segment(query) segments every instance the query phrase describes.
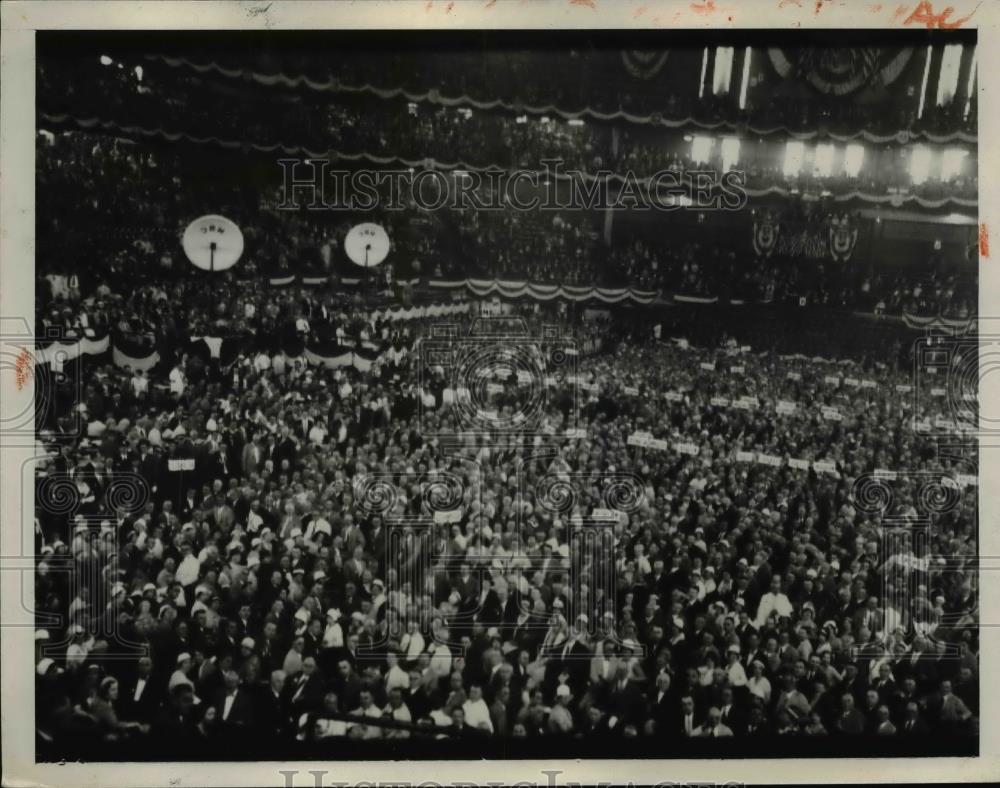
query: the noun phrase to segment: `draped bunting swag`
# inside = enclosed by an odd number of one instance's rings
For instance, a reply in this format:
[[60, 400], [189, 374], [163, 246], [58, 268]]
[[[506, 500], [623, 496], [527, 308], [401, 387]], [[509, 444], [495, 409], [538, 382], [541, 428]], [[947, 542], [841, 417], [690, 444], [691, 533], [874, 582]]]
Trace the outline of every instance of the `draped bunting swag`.
[[[691, 117], [674, 120], [667, 119], [658, 114], [642, 115], [630, 113], [620, 110], [608, 113], [589, 108], [573, 112], [550, 105], [527, 105], [499, 100], [483, 101], [466, 96], [450, 97], [443, 96], [435, 89], [422, 93], [409, 92], [401, 88], [387, 89], [369, 85], [347, 85], [335, 79], [316, 81], [304, 75], [266, 74], [240, 69], [228, 69], [216, 63], [197, 63], [187, 59], [147, 54], [146, 59], [158, 61], [175, 68], [184, 67], [200, 73], [215, 72], [233, 79], [248, 79], [266, 86], [281, 85], [292, 88], [307, 87], [314, 91], [338, 93], [369, 94], [385, 99], [402, 98], [414, 103], [428, 103], [450, 107], [468, 107], [483, 110], [501, 109], [521, 114], [544, 115], [557, 115], [566, 120], [587, 117], [602, 121], [625, 120], [632, 124], [661, 126], [667, 128], [735, 131], [741, 129], [741, 124], [723, 121], [714, 123], [699, 121]], [[938, 143], [959, 141], [976, 144], [977, 136], [959, 131], [939, 136], [926, 131], [915, 133], [904, 130], [891, 134], [881, 135], [865, 130], [847, 134], [836, 134], [827, 130], [803, 132], [793, 130], [786, 126], [777, 126], [769, 128], [749, 126], [745, 130], [759, 136], [782, 134], [801, 140], [825, 137], [842, 142], [861, 138], [872, 143], [905, 142], [912, 136]], [[898, 65], [898, 71], [893, 75], [897, 63], [894, 59], [883, 68], [883, 80], [891, 76], [887, 84], [895, 79], [905, 64]]]
[[657, 293], [650, 291], [641, 291], [628, 288], [604, 288], [549, 285], [520, 281], [467, 279], [449, 281], [439, 280], [430, 280], [429, 286], [439, 288], [465, 288], [475, 295], [483, 297], [496, 294], [508, 298], [517, 298], [526, 296], [539, 300], [550, 300], [558, 298], [574, 301], [594, 299], [607, 303], [620, 303], [628, 300], [646, 305], [654, 302]]
[[[260, 152], [280, 151], [288, 155], [303, 155], [313, 158], [335, 157], [347, 161], [363, 161], [380, 166], [401, 164], [411, 168], [430, 168], [442, 171], [460, 170], [482, 172], [495, 171], [500, 165], [474, 165], [463, 161], [443, 162], [426, 158], [409, 160], [398, 156], [379, 156], [365, 152], [348, 153], [332, 150], [318, 152], [299, 146], [291, 146], [280, 143], [265, 145], [221, 139], [215, 136], [199, 137], [183, 132], [169, 132], [163, 129], [148, 129], [137, 126], [124, 126], [113, 121], [103, 121], [98, 118], [78, 118], [66, 114], [54, 115], [42, 112], [40, 117], [49, 123], [60, 124], [71, 123], [82, 129], [103, 128], [120, 134], [162, 139], [173, 142], [183, 140], [200, 145], [211, 144], [233, 150], [248, 148]], [[836, 202], [847, 202], [855, 200], [876, 204], [889, 204], [895, 208], [913, 202], [923, 208], [938, 209], [950, 204], [971, 209], [978, 206], [978, 199], [950, 196], [935, 200], [908, 194], [897, 193], [881, 195], [854, 190], [831, 197]], [[773, 195], [787, 197], [794, 193], [787, 187], [774, 185], [763, 189], [744, 187], [745, 194], [755, 198]], [[626, 183], [626, 177], [616, 173], [599, 176], [583, 171], [578, 176], [590, 183], [600, 180], [622, 184]], [[644, 178], [631, 178], [628, 183], [647, 185], [653, 180], [652, 176]], [[564, 180], [576, 177], [565, 172], [558, 172], [553, 176]], [[809, 139], [817, 135], [813, 132], [805, 135], [791, 133], [797, 139]], [[935, 138], [927, 135], [933, 142], [948, 141], [950, 137]], [[832, 139], [847, 140], [854, 137], [829, 135]], [[537, 174], [549, 174], [538, 169]], [[890, 136], [881, 141], [886, 141], [895, 138]], [[729, 124], [716, 124], [713, 128]], [[769, 132], [755, 130], [761, 134]]]

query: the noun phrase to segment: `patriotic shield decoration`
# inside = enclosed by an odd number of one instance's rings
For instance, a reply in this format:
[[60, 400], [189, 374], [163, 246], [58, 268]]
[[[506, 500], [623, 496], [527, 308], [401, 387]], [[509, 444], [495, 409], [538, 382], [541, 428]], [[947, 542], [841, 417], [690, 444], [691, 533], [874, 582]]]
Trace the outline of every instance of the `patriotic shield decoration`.
[[757, 255], [765, 257], [769, 257], [774, 251], [777, 245], [778, 229], [778, 224], [771, 216], [766, 216], [754, 222], [753, 233], [753, 246]]
[[851, 226], [849, 221], [845, 218], [840, 220], [832, 219], [829, 231], [829, 239], [831, 256], [837, 261], [846, 261], [850, 258], [856, 245], [858, 233], [857, 229]]

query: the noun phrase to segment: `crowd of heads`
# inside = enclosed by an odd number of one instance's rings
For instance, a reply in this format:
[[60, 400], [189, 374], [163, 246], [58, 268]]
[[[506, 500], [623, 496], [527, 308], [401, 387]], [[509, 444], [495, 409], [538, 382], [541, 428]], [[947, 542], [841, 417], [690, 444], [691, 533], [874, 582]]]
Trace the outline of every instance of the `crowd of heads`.
[[[566, 171], [630, 173], [643, 180], [664, 171], [683, 173], [724, 166], [718, 153], [709, 160], [694, 159], [692, 131], [569, 119], [562, 116], [433, 104], [400, 96], [386, 97], [351, 94], [331, 98], [323, 94], [301, 94], [242, 83], [215, 85], [197, 72], [146, 61], [105, 68], [96, 60], [86, 63], [48, 64], [40, 71], [43, 112], [92, 121], [94, 89], [103, 84], [111, 100], [101, 102], [102, 121], [123, 128], [159, 129], [234, 149], [309, 151], [341, 161], [393, 162], [414, 165], [433, 160], [447, 166], [542, 170], [546, 160], [559, 160]], [[759, 139], [743, 138], [737, 167], [745, 173], [745, 188], [762, 192], [775, 187], [796, 193], [849, 195], [858, 192], [877, 199], [901, 193], [936, 200], [954, 197], [975, 201], [979, 188], [975, 170], [914, 182], [905, 150], [910, 142], [893, 140], [887, 147], [868, 146], [868, 163], [857, 172], [820, 173], [809, 168], [790, 176], [784, 168], [785, 139], [775, 135]], [[185, 108], [181, 125], [164, 125], [163, 104]]]
[[[395, 251], [389, 263], [394, 278], [460, 279], [467, 276], [586, 286], [631, 287], [668, 299], [675, 295], [816, 304], [883, 315], [906, 313], [967, 317], [975, 307], [975, 278], [960, 264], [932, 252], [903, 271], [858, 261], [809, 260], [781, 253], [765, 259], [754, 252], [749, 238], [713, 233], [711, 220], [697, 226], [704, 232], [669, 238], [626, 220], [609, 235], [601, 217], [585, 211], [451, 210], [423, 211], [414, 204], [403, 210], [324, 212], [281, 210], [280, 173], [272, 169], [238, 187], [226, 178], [204, 178], [202, 164], [168, 147], [151, 147], [128, 140], [87, 133], [56, 133], [39, 137], [38, 181], [53, 195], [39, 232], [40, 276], [70, 276], [59, 245], [72, 242], [78, 254], [73, 274], [91, 288], [126, 279], [136, 286], [123, 292], [127, 302], [115, 308], [114, 325], [125, 311], [124, 331], [146, 335], [148, 326], [170, 321], [171, 305], [162, 313], [152, 307], [157, 302], [142, 298], [144, 284], [173, 291], [179, 304], [206, 298], [177, 274], [188, 264], [173, 242], [189, 220], [201, 213], [225, 212], [241, 225], [245, 241], [240, 276], [310, 274], [371, 277], [347, 261], [342, 246], [352, 223], [374, 220], [386, 227]], [[825, 240], [825, 222], [840, 214], [821, 206], [804, 215], [792, 205], [781, 216], [788, 234], [802, 229]], [[184, 317], [196, 333], [215, 316], [195, 310]], [[130, 186], [97, 198], [97, 184], [110, 180]], [[239, 171], [242, 158], [237, 157], [224, 166]]]
[[[562, 321], [559, 338], [577, 365], [530, 382], [546, 391], [539, 404], [522, 376], [498, 374], [485, 388], [446, 371], [416, 340], [434, 335], [427, 320], [395, 327], [359, 312], [345, 331], [395, 348], [368, 369], [326, 367], [261, 346], [226, 365], [183, 358], [142, 373], [107, 363], [91, 370], [58, 428], [41, 434], [50, 457], [37, 466], [38, 612], [66, 625], [38, 624], [38, 728], [54, 741], [220, 741], [233, 732], [292, 742], [342, 738], [610, 736], [621, 737], [974, 734], [978, 709], [975, 488], [946, 483], [939, 491], [949, 503], [927, 513], [921, 479], [962, 474], [962, 462], [939, 458], [933, 442], [913, 432], [901, 375], [886, 364], [847, 364], [749, 351], [733, 342], [705, 350], [654, 339], [647, 326], [626, 337], [616, 325]], [[486, 343], [491, 369], [516, 368], [519, 357], [552, 359], [552, 335], [542, 342], [541, 316], [527, 310], [528, 333]], [[880, 512], [857, 498], [856, 480], [877, 468], [899, 469], [892, 507]], [[595, 547], [580, 534], [598, 510], [611, 510]], [[882, 515], [907, 522], [905, 537], [887, 541]], [[638, 448], [628, 439], [639, 432], [667, 442], [662, 448]], [[872, 380], [875, 386], [831, 386], [831, 374]], [[458, 345], [474, 334], [468, 317], [457, 324]], [[59, 442], [72, 413], [81, 437]], [[488, 419], [469, 421], [471, 396]]]
[[[665, 331], [666, 309], [470, 299], [464, 312], [445, 319], [390, 319], [382, 286], [346, 288], [341, 247], [353, 219], [276, 209], [274, 181], [205, 176], [252, 164], [253, 152], [138, 144], [126, 134], [44, 132], [38, 151], [39, 232], [36, 334], [70, 343], [112, 336], [115, 349], [51, 370], [50, 405], [40, 419], [35, 484], [36, 729], [56, 758], [96, 745], [123, 760], [137, 743], [176, 754], [195, 743], [224, 758], [232, 746], [323, 745], [330, 753], [390, 751], [384, 740], [556, 741], [647, 742], [650, 753], [697, 738], [747, 739], [795, 752], [787, 737], [938, 740], [979, 735], [976, 457], [942, 453], [935, 438], [914, 426], [950, 415], [948, 398], [913, 398], [911, 374], [875, 352], [864, 362], [779, 354], [732, 337], [702, 345]], [[393, 240], [392, 278], [493, 277], [575, 285], [627, 285], [657, 293], [778, 301], [805, 298], [821, 306], [960, 314], [972, 303], [956, 276], [924, 280], [776, 257], [758, 261], [725, 238], [666, 242], [636, 234], [603, 238], [601, 225], [578, 213], [428, 212], [409, 207], [377, 216]], [[400, 103], [379, 115], [340, 105], [322, 116], [291, 99], [279, 115], [305, 134], [337, 128], [338, 141], [400, 156], [399, 139], [423, 156], [451, 157], [482, 137], [515, 164], [533, 151], [572, 155], [585, 166], [611, 161], [686, 167], [622, 140], [624, 154], [600, 148], [588, 127]], [[183, 103], [189, 133], [270, 143], [279, 123], [217, 112], [222, 98], [187, 71], [166, 79], [113, 64], [94, 67], [119, 83], [107, 108], [118, 122], [163, 118], [163, 101]], [[246, 252], [235, 270], [211, 276], [190, 269], [176, 241], [187, 220], [209, 211], [230, 213], [243, 229]], [[328, 273], [326, 287], [276, 287], [271, 276]], [[374, 361], [323, 356], [327, 346], [373, 350]], [[65, 101], [86, 101], [90, 90], [69, 75]], [[233, 352], [193, 353], [198, 339]], [[480, 311], [503, 311], [502, 322], [480, 323]], [[53, 74], [42, 72], [42, 94], [51, 95]]]

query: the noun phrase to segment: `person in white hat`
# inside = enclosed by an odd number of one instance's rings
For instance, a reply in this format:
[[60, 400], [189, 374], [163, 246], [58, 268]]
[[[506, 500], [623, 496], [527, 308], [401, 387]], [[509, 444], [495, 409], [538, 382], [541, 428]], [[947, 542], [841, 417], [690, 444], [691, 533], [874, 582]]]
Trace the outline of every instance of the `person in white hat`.
[[95, 644], [95, 638], [87, 633], [82, 625], [75, 623], [70, 625], [68, 632], [72, 640], [66, 650], [66, 668], [72, 671], [83, 665]]
[[340, 623], [341, 615], [341, 611], [336, 608], [330, 608], [326, 614], [326, 626], [323, 634], [322, 645], [323, 649], [339, 649], [344, 647], [344, 636], [342, 627]]
[[727, 662], [726, 671], [730, 686], [737, 688], [746, 686], [748, 682], [747, 676], [743, 665], [740, 660], [741, 650], [739, 645], [733, 644], [727, 648]]
[[46, 657], [42, 659], [37, 663], [36, 670], [37, 676], [44, 677], [64, 672], [56, 663], [54, 659]]
[[570, 734], [574, 728], [574, 720], [569, 705], [572, 700], [572, 690], [567, 684], [558, 684], [555, 693], [555, 702], [550, 711], [548, 721], [548, 730], [554, 734]]
[[172, 693], [175, 687], [182, 685], [190, 685], [194, 690], [194, 684], [189, 675], [193, 666], [193, 659], [191, 654], [187, 652], [182, 652], [177, 656], [175, 664], [175, 669], [168, 682], [168, 691]]

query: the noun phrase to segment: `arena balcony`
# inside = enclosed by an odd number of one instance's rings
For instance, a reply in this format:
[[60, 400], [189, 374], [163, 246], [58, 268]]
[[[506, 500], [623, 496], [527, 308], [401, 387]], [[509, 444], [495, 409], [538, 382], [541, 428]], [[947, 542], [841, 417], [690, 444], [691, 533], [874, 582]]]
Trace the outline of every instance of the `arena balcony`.
[[[76, 64], [63, 72], [42, 70], [38, 98], [43, 123], [68, 128], [99, 129], [135, 138], [195, 143], [236, 150], [252, 150], [327, 158], [339, 166], [414, 167], [453, 171], [524, 170], [541, 173], [547, 161], [558, 161], [562, 172], [577, 172], [581, 178], [649, 180], [664, 172], [739, 171], [751, 198], [773, 194], [831, 196], [843, 203], [889, 203], [896, 206], [972, 210], [977, 205], [977, 149], [968, 134], [929, 135], [927, 144], [910, 145], [920, 136], [908, 131], [889, 136], [800, 134], [785, 130], [719, 129], [704, 131], [631, 124], [481, 110], [357, 94], [338, 94], [332, 97], [276, 95], [257, 86], [217, 84], [194, 73], [167, 71], [163, 83], [146, 67], [107, 67], [99, 63]], [[184, 109], [189, 119], [181, 126], [163, 126], [163, 104]], [[92, 114], [94, 90], [113, 96], [116, 102], [99, 117]], [[280, 122], [264, 124], [272, 116]]]
[[305, 32], [294, 46], [264, 45], [246, 50], [208, 53], [195, 41], [165, 40], [155, 51], [138, 53], [112, 38], [106, 48], [110, 61], [139, 63], [150, 74], [162, 68], [211, 82], [253, 86], [284, 96], [339, 96], [363, 94], [383, 98], [400, 98], [442, 106], [624, 122], [633, 125], [712, 127], [779, 129], [796, 132], [893, 134], [902, 131], [939, 135], [974, 131], [977, 113], [974, 33], [960, 31], [947, 39], [860, 35], [854, 47], [843, 47], [831, 36], [814, 31], [810, 40], [737, 31], [707, 48], [666, 32], [641, 34], [626, 51], [612, 36], [595, 34], [584, 43], [546, 31], [543, 49], [530, 47], [542, 34], [525, 31], [461, 33], [440, 33], [434, 56], [409, 50], [383, 33], [356, 33], [332, 48], [324, 41], [322, 59], [311, 56], [320, 43]]

